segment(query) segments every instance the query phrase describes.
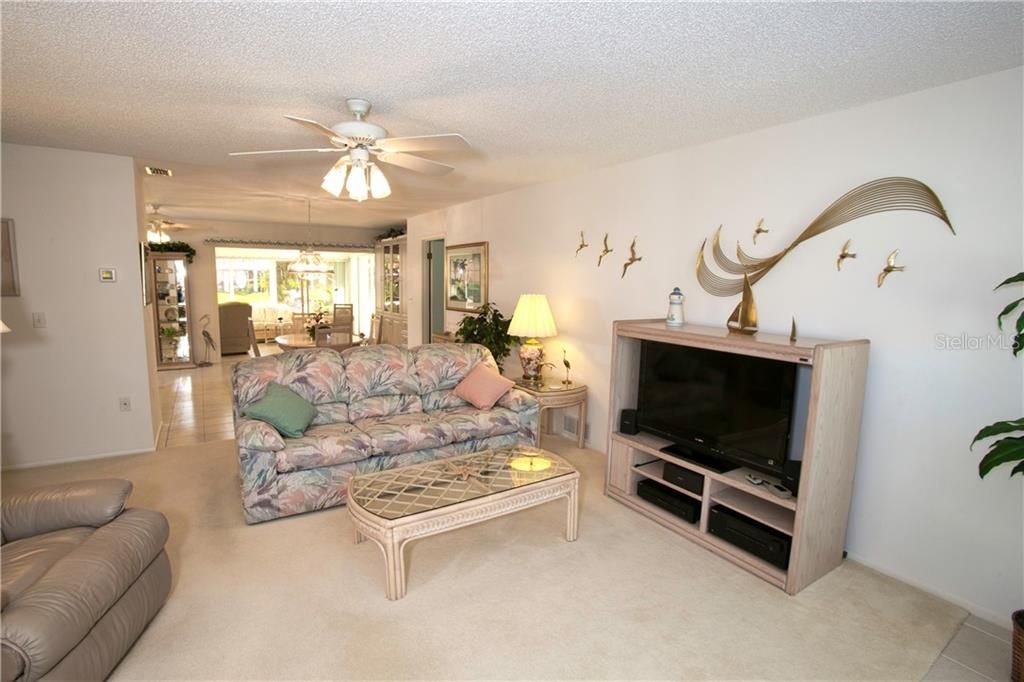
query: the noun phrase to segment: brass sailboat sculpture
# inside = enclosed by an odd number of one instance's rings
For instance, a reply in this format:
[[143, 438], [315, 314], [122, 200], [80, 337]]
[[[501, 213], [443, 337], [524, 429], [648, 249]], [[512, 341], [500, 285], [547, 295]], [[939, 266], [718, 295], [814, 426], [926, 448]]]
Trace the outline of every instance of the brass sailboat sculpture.
[[742, 298], [728, 319], [727, 326], [730, 331], [743, 334], [754, 334], [758, 331], [756, 307], [749, 279], [745, 273], [743, 279]]

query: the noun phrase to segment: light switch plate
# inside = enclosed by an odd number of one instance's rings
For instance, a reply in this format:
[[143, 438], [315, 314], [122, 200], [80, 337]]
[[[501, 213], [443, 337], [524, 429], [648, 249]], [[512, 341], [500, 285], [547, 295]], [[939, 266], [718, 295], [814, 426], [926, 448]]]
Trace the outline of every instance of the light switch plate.
[[46, 318], [45, 313], [41, 312], [32, 312], [32, 324], [33, 328], [46, 328]]

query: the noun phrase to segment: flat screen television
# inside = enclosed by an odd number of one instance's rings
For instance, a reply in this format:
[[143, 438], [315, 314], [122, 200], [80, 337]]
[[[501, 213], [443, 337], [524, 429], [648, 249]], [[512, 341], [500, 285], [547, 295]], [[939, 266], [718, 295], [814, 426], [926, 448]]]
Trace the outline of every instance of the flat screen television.
[[793, 363], [644, 340], [641, 346], [641, 366], [638, 391], [637, 428], [670, 440], [685, 449], [690, 448], [705, 458], [710, 456], [770, 474], [781, 475], [787, 454], [793, 417], [797, 367]]

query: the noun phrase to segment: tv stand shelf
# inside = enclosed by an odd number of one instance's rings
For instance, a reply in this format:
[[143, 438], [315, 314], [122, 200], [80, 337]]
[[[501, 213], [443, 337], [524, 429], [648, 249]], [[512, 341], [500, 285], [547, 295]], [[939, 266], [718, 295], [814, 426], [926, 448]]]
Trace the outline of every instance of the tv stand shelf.
[[[662, 320], [615, 321], [614, 326], [606, 487], [605, 494], [793, 595], [836, 567], [842, 561], [860, 426], [869, 341], [835, 341], [801, 338], [791, 343], [787, 337], [761, 334], [746, 336], [730, 334], [723, 329], [689, 325], [669, 329]], [[745, 479], [752, 470], [742, 467], [721, 473], [661, 450], [671, 442], [644, 432], [632, 435], [614, 431], [622, 409], [636, 407], [641, 344], [644, 340], [760, 357], [807, 366], [802, 370], [811, 372], [798, 497], [783, 498]], [[731, 509], [792, 538], [788, 570], [783, 570], [707, 531], [710, 508], [719, 505]], [[637, 482], [650, 479], [701, 502], [700, 522], [693, 525], [636, 495]], [[666, 481], [662, 474], [665, 461], [704, 475], [703, 493], [697, 494]], [[759, 477], [770, 481], [772, 477], [758, 473]]]

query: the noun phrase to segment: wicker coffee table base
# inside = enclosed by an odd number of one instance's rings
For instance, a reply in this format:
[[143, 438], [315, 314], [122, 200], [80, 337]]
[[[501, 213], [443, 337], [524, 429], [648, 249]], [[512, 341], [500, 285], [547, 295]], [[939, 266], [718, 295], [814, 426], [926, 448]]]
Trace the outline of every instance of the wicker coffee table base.
[[381, 548], [385, 558], [386, 584], [386, 595], [389, 600], [401, 599], [406, 594], [406, 581], [404, 551], [406, 544], [410, 541], [470, 525], [562, 498], [567, 499], [566, 541], [576, 541], [578, 533], [578, 490], [579, 472], [574, 472], [568, 475], [503, 491], [492, 495], [470, 500], [396, 519], [385, 519], [367, 512], [349, 499], [348, 509], [355, 526], [355, 540], [358, 544], [369, 537]]

